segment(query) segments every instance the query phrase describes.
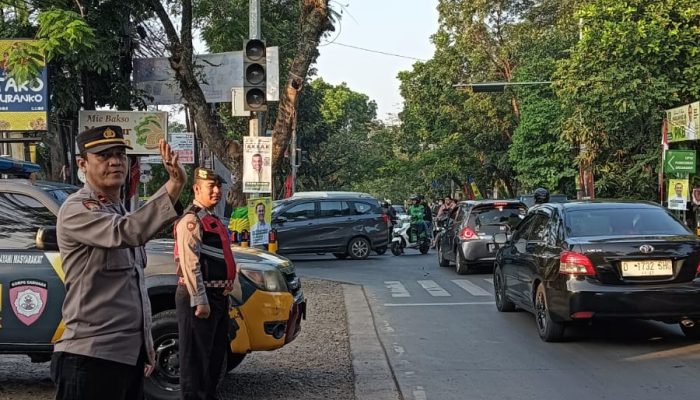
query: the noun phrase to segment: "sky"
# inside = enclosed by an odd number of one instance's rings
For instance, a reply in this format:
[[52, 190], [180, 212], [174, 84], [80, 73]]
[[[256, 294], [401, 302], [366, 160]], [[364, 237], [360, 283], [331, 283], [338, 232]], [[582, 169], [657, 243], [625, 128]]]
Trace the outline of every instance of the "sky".
[[399, 113], [404, 105], [399, 90], [399, 81], [397, 76], [400, 71], [410, 70], [416, 60], [374, 53], [343, 46], [347, 45], [425, 60], [432, 58], [435, 49], [429, 38], [437, 31], [438, 25], [437, 0], [330, 0], [335, 9], [343, 12], [341, 20], [333, 34], [321, 43], [326, 43], [319, 48], [320, 54], [315, 67], [318, 71], [317, 76], [334, 85], [346, 82], [351, 90], [365, 94], [378, 105], [377, 118], [387, 121], [391, 120], [390, 115]]

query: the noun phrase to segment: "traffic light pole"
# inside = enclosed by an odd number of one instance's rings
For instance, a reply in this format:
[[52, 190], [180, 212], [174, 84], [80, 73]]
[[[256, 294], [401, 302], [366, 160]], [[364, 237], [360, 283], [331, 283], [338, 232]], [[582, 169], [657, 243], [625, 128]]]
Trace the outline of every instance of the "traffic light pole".
[[[249, 0], [249, 39], [261, 39], [261, 35], [260, 0]], [[262, 123], [262, 112], [251, 112], [251, 116], [249, 120], [249, 135], [253, 137], [260, 136], [260, 131]]]

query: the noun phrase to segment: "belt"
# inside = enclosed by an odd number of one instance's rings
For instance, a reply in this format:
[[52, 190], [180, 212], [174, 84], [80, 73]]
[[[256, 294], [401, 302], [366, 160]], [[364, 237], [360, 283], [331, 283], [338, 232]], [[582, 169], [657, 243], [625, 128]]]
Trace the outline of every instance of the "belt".
[[[234, 283], [234, 280], [215, 280], [211, 281], [205, 281], [203, 282], [205, 287], [208, 288], [232, 288]], [[185, 281], [183, 277], [179, 277], [178, 282], [179, 285], [185, 285]]]

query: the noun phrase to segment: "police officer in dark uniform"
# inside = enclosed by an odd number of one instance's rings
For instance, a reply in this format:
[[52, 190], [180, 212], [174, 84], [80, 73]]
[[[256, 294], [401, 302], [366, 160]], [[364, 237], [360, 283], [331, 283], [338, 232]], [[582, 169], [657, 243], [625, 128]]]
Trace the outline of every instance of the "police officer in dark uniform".
[[232, 289], [236, 275], [236, 267], [230, 245], [228, 231], [213, 211], [222, 196], [221, 189], [222, 179], [210, 169], [196, 168], [194, 180], [194, 201], [185, 211], [185, 215], [175, 224], [175, 257], [179, 282], [176, 292], [176, 310], [178, 320], [181, 398], [185, 400], [196, 399], [216, 399], [216, 391], [227, 354], [228, 338], [228, 295]]
[[132, 213], [127, 213], [119, 197], [129, 167], [126, 150], [130, 148], [119, 126], [101, 126], [81, 132], [76, 139], [80, 154], [77, 165], [85, 175], [86, 182], [83, 188], [69, 197], [60, 208], [57, 221], [57, 236], [65, 278], [66, 293], [62, 310], [65, 329], [55, 345], [51, 365], [51, 376], [57, 387], [56, 399], [143, 399], [143, 375], [149, 376], [153, 369], [155, 356], [151, 334], [151, 310], [144, 279], [146, 255], [143, 245], [167, 224], [171, 223], [178, 217], [179, 197], [186, 180], [185, 172], [178, 163], [178, 157], [162, 139], [159, 144], [160, 153], [169, 176], [167, 183], [140, 208]]

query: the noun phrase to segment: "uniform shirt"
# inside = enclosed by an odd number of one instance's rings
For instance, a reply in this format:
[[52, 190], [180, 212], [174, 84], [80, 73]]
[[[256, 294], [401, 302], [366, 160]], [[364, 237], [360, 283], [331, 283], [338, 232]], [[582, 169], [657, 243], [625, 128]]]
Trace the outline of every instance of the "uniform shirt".
[[151, 199], [135, 212], [128, 214], [120, 203], [112, 203], [104, 196], [97, 193], [87, 185], [68, 198], [60, 209], [57, 221], [57, 233], [65, 279], [66, 294], [62, 311], [65, 328], [62, 336], [55, 345], [54, 350], [93, 357], [132, 365], [136, 365], [142, 346], [148, 351], [153, 351], [153, 343], [150, 331], [151, 325], [151, 308], [144, 281], [144, 269], [146, 265], [146, 255], [143, 245], [165, 225], [177, 218], [177, 213], [165, 189], [161, 188]]
[[[198, 305], [209, 305], [207, 297], [200, 265], [199, 257], [201, 249], [202, 236], [201, 227], [194, 213], [187, 213], [176, 223], [176, 241], [178, 252], [175, 260], [178, 270], [178, 275], [182, 277], [186, 287], [190, 296], [190, 304], [193, 308]], [[196, 200], [192, 203], [200, 208], [205, 209]]]

